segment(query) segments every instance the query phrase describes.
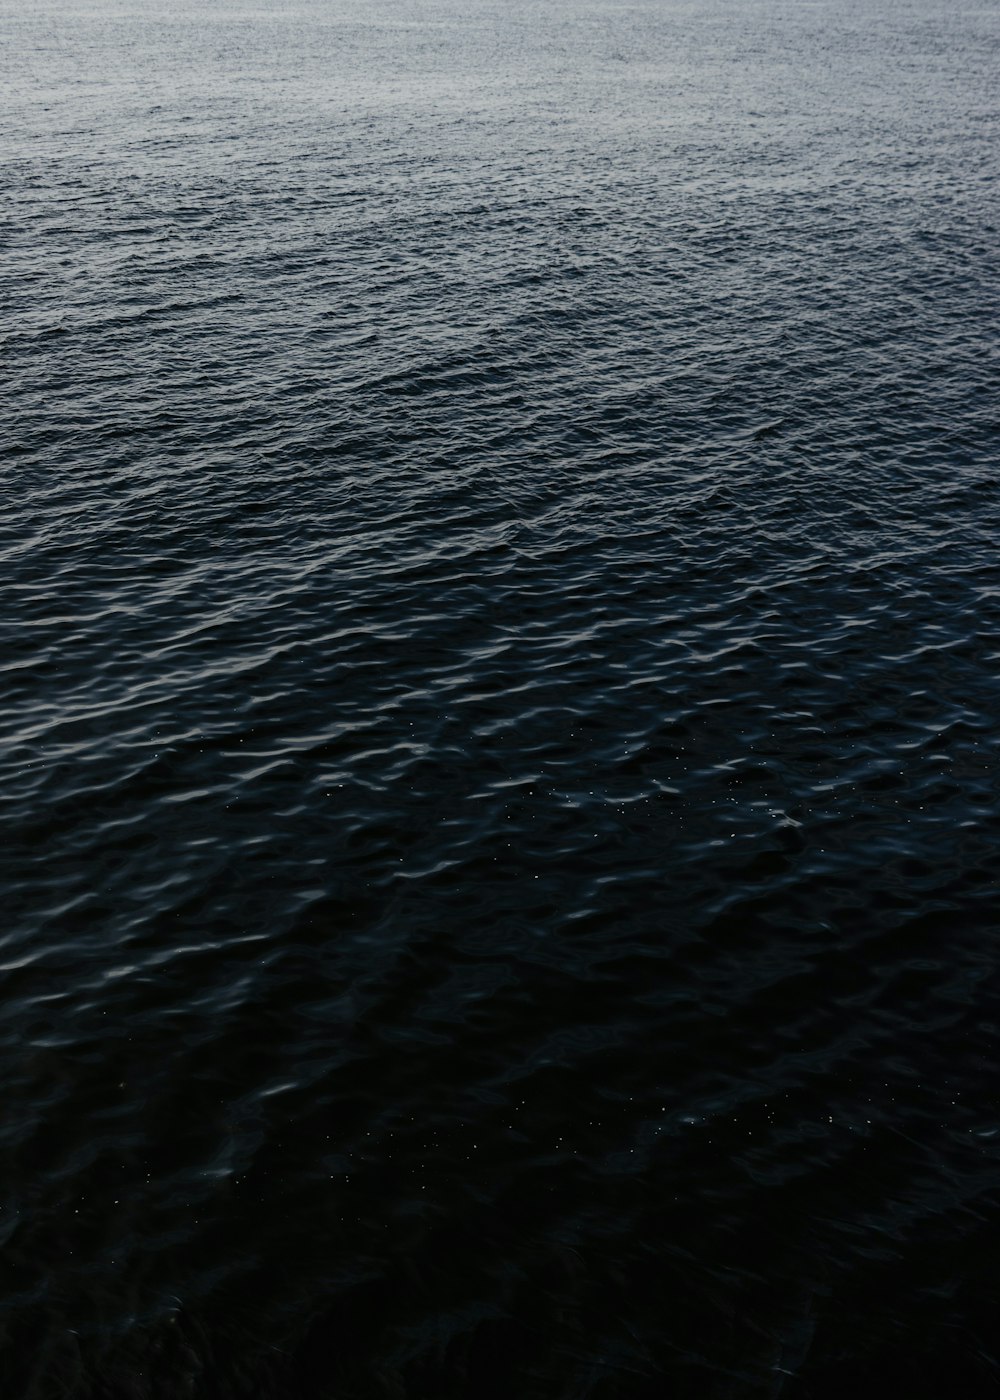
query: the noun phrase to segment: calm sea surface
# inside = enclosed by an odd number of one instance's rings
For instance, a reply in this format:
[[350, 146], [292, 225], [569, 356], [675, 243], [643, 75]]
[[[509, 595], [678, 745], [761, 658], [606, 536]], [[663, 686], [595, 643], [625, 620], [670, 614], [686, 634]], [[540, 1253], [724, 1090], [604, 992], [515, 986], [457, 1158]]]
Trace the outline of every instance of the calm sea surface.
[[1000, 9], [920, 0], [545, 0], [263, 0], [263, 4], [4, 0], [0, 9], [2, 464], [0, 647], [0, 1391], [6, 1400], [730, 1400], [852, 1395], [875, 1383], [938, 1400], [1000, 1392], [1000, 103]]

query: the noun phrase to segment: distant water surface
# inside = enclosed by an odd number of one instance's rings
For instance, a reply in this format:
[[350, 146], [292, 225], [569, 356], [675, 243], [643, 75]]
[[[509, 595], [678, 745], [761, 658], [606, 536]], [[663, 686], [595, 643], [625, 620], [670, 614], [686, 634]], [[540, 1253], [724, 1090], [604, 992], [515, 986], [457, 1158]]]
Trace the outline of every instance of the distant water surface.
[[12, 1400], [623, 1400], [845, 1397], [877, 1381], [909, 1396], [995, 1396], [1000, 1379], [1000, 461], [998, 457], [998, 7], [911, 0], [731, 0], [172, 3], [4, 0], [0, 9], [2, 452], [0, 1082], [0, 1393]]

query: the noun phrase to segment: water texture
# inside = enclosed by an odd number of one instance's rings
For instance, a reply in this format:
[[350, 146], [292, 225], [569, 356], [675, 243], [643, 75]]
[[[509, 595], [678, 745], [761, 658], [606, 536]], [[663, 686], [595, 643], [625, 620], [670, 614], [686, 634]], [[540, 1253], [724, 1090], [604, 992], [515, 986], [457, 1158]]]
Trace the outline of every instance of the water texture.
[[2, 450], [0, 1083], [0, 1393], [11, 1399], [606, 1400], [838, 1397], [878, 1380], [910, 1396], [996, 1395], [1000, 1296], [1000, 478], [997, 381], [998, 9], [925, 0], [319, 1], [262, 4], [4, 0], [0, 9]]

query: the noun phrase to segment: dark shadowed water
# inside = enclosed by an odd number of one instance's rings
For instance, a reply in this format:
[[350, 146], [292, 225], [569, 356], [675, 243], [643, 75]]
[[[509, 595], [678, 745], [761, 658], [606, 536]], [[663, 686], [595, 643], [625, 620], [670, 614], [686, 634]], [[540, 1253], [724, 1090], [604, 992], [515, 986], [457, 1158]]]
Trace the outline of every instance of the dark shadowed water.
[[935, 1400], [1000, 1392], [1000, 482], [997, 6], [912, 0], [550, 0], [262, 0], [262, 4], [5, 0], [0, 15], [0, 337], [3, 343], [0, 1043], [0, 1393], [8, 1400], [637, 1400], [844, 1399], [874, 1382]]

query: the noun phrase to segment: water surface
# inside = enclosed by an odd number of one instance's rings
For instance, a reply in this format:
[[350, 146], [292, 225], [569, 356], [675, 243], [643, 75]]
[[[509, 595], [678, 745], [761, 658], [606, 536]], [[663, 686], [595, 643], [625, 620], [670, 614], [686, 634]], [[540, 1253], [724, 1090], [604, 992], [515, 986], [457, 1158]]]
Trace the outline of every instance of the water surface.
[[926, 1396], [996, 1394], [1000, 1183], [998, 842], [1000, 838], [1000, 483], [997, 455], [997, 8], [915, 0], [385, 3], [5, 3], [0, 11], [3, 112], [0, 802], [3, 847], [0, 1383], [10, 1400], [173, 1400], [177, 1397], [594, 1400], [832, 1396], [875, 1382]]

